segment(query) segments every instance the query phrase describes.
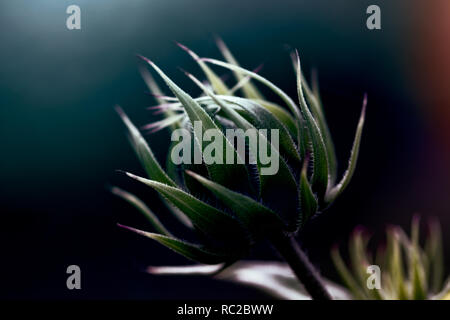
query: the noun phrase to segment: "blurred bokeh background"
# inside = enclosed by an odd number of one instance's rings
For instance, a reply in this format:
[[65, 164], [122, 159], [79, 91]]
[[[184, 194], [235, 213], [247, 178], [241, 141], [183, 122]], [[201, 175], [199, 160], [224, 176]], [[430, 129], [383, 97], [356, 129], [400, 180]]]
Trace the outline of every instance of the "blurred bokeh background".
[[[168, 218], [155, 193], [121, 176], [115, 169], [143, 173], [127, 141], [124, 129], [113, 109], [119, 103], [138, 125], [158, 119], [144, 108], [154, 104], [139, 74], [135, 54], [140, 53], [152, 59], [189, 92], [196, 95], [198, 91], [176, 67], [200, 74], [194, 62], [173, 43], [178, 40], [203, 56], [221, 57], [214, 43], [214, 35], [222, 37], [244, 67], [254, 68], [264, 62], [261, 73], [295, 97], [296, 89], [287, 48], [299, 48], [306, 74], [313, 68], [317, 69], [325, 109], [336, 145], [342, 171], [347, 162], [364, 92], [369, 98], [367, 119], [357, 171], [348, 189], [332, 208], [310, 223], [300, 238], [311, 257], [325, 275], [336, 278], [328, 254], [333, 243], [345, 245], [352, 229], [359, 224], [365, 225], [380, 242], [386, 225], [398, 224], [408, 229], [412, 215], [417, 212], [425, 219], [439, 217], [443, 228], [448, 263], [450, 256], [450, 46], [450, 2], [445, 0], [423, 1], [419, 0], [377, 1], [353, 0], [278, 1], [130, 0], [65, 0], [7, 0], [0, 3], [0, 142], [0, 196], [1, 298], [68, 299], [265, 298], [257, 291], [207, 279], [153, 277], [141, 271], [148, 265], [181, 264], [188, 262], [154, 242], [119, 229], [117, 222], [145, 228], [145, 221], [130, 207], [109, 193], [106, 185], [120, 185], [146, 198], [152, 208], [169, 225], [175, 222]], [[80, 265], [82, 272], [82, 290], [69, 291], [66, 287], [66, 267], [72, 264]], [[382, 30], [369, 31], [366, 27], [366, 7], [375, 3], [381, 7]], [[81, 30], [66, 30], [66, 7], [74, 3], [81, 7]], [[168, 132], [160, 132], [147, 137], [159, 159], [163, 160], [167, 151]], [[255, 249], [253, 258], [278, 258], [269, 248], [262, 246]]]

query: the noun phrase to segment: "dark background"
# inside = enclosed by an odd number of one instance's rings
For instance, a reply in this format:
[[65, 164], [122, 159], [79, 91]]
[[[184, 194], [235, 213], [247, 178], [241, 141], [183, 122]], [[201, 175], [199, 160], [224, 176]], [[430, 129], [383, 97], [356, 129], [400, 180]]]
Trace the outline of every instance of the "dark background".
[[[200, 76], [196, 64], [173, 43], [178, 40], [203, 56], [220, 58], [213, 35], [221, 36], [243, 66], [252, 69], [264, 62], [262, 73], [295, 98], [295, 81], [286, 47], [298, 47], [306, 74], [314, 67], [318, 70], [323, 102], [337, 149], [341, 173], [347, 162], [364, 92], [368, 93], [369, 103], [359, 162], [351, 185], [331, 209], [309, 224], [301, 238], [303, 245], [326, 276], [336, 279], [329, 257], [329, 249], [335, 243], [345, 245], [352, 229], [359, 224], [365, 225], [380, 240], [387, 224], [398, 224], [408, 229], [412, 213], [420, 213], [424, 219], [434, 216], [441, 220], [448, 254], [450, 225], [448, 196], [449, 114], [450, 100], [447, 91], [450, 75], [448, 42], [450, 9], [443, 0], [426, 7], [419, 1], [220, 1], [154, 0], [40, 1], [8, 0], [0, 3], [0, 142], [0, 284], [0, 298], [67, 299], [257, 298], [266, 296], [256, 291], [209, 279], [150, 276], [141, 271], [148, 265], [186, 264], [186, 260], [153, 242], [117, 228], [117, 222], [145, 229], [146, 223], [136, 211], [109, 193], [106, 185], [118, 185], [145, 197], [153, 210], [170, 226], [175, 224], [161, 205], [155, 193], [124, 177], [114, 170], [121, 169], [140, 174], [142, 170], [128, 144], [123, 127], [113, 109], [114, 104], [120, 104], [136, 124], [141, 125], [157, 119], [144, 108], [154, 104], [152, 98], [144, 94], [146, 88], [138, 73], [136, 52], [149, 57], [190, 93], [199, 94], [198, 90], [176, 68], [180, 66]], [[82, 290], [66, 290], [66, 267], [72, 264], [80, 265], [82, 272]], [[379, 4], [382, 14], [382, 30], [370, 31], [365, 27], [368, 4]], [[162, 162], [167, 151], [168, 133], [164, 131], [148, 136], [149, 143]], [[66, 30], [66, 9], [69, 4], [80, 5], [82, 30]], [[253, 258], [278, 258], [270, 248], [261, 245], [253, 254]]]

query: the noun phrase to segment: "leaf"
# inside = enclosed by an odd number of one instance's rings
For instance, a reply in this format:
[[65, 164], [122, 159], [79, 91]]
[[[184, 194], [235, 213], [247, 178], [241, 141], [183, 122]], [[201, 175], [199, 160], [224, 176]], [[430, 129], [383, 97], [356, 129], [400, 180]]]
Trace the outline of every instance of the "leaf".
[[312, 144], [313, 152], [313, 171], [311, 181], [313, 191], [317, 193], [319, 201], [322, 202], [328, 187], [329, 172], [328, 171], [328, 161], [325, 146], [321, 132], [304, 99], [302, 86], [300, 62], [299, 56], [297, 52], [297, 67], [296, 71], [297, 81], [297, 88], [300, 105], [300, 108], [306, 124]]
[[[130, 132], [130, 142], [146, 172], [151, 179], [164, 183], [171, 186], [176, 186], [176, 184], [163, 170], [157, 161], [151, 150], [137, 128], [132, 123], [120, 107], [117, 106], [116, 109]], [[186, 226], [190, 228], [193, 226], [183, 213], [166, 204], [171, 213], [181, 222]], [[162, 200], [166, 203], [165, 199]]]
[[350, 241], [350, 245], [349, 247], [352, 270], [355, 275], [357, 280], [369, 299], [381, 299], [381, 297], [378, 290], [370, 290], [367, 285], [367, 280], [368, 276], [367, 271], [368, 266], [372, 264], [368, 256], [367, 251], [367, 246], [369, 238], [362, 228], [357, 228], [354, 233]]
[[[253, 125], [259, 129], [272, 128], [280, 130], [280, 144], [283, 151], [296, 161], [300, 161], [299, 153], [295, 144], [294, 140], [296, 133], [295, 123], [290, 114], [279, 106], [270, 102], [259, 100], [252, 100], [240, 97], [221, 95], [215, 95], [216, 98], [229, 103], [229, 106], [238, 111], [245, 111], [246, 115], [252, 117], [249, 120]], [[215, 106], [219, 108], [214, 100], [208, 96], [204, 96], [194, 99], [199, 103], [206, 104], [206, 106]]]
[[[228, 94], [228, 95], [232, 95], [234, 96], [238, 90], [241, 90], [245, 84], [247, 84], [252, 79], [248, 76], [245, 76], [236, 83], [230, 90]], [[244, 97], [248, 98], [245, 94], [244, 92]]]
[[299, 142], [300, 138], [304, 133], [301, 125], [302, 117], [296, 105], [290, 97], [283, 91], [278, 87], [268, 80], [259, 75], [255, 73], [240, 67], [227, 63], [218, 60], [206, 58], [202, 58], [203, 61], [224, 67], [225, 68], [247, 75], [267, 86], [283, 100], [290, 110], [294, 115], [296, 120], [297, 131], [297, 138]]
[[322, 102], [320, 98], [318, 77], [317, 75], [317, 71], [314, 69], [313, 68], [311, 75], [312, 92], [314, 96], [318, 103], [319, 108], [323, 111], [323, 106]]
[[112, 187], [111, 192], [117, 196], [123, 199], [132, 205], [142, 213], [152, 225], [156, 232], [160, 233], [167, 236], [171, 236], [171, 234], [163, 225], [154, 213], [146, 206], [144, 202], [134, 195], [121, 189], [117, 187]]
[[[272, 208], [276, 208], [276, 211], [282, 215], [284, 220], [288, 222], [289, 228], [295, 228], [298, 224], [289, 220], [290, 217], [292, 220], [292, 211], [296, 211], [298, 207], [298, 198], [297, 185], [292, 173], [283, 158], [279, 154], [276, 148], [268, 141], [266, 137], [244, 118], [232, 108], [225, 103], [201, 84], [201, 82], [191, 75], [187, 75], [209, 96], [218, 104], [230, 120], [239, 128], [243, 130], [256, 130], [258, 137], [258, 146], [262, 143], [267, 144], [267, 149], [271, 149], [271, 157], [278, 159], [279, 163], [278, 171], [274, 174], [264, 174], [262, 164], [258, 155], [258, 148], [249, 144], [250, 152], [256, 160], [257, 164], [260, 182], [260, 196], [265, 203]], [[286, 200], [280, 203], [279, 198], [281, 191]]]
[[302, 226], [314, 215], [316, 214], [318, 207], [318, 203], [316, 198], [312, 191], [311, 187], [308, 181], [307, 174], [308, 159], [305, 159], [301, 173], [300, 178], [300, 185], [299, 189], [300, 195], [300, 208], [301, 206], [300, 212], [301, 214], [299, 219]]
[[236, 219], [225, 213], [207, 204], [185, 192], [177, 188], [160, 183], [156, 181], [143, 178], [129, 173], [125, 173], [130, 177], [143, 183], [153, 188], [157, 191], [183, 212], [201, 232], [216, 238], [232, 243], [239, 243], [243, 248], [248, 242], [247, 237], [242, 227]]
[[186, 171], [187, 174], [191, 176], [212, 192], [226, 205], [230, 208], [248, 229], [252, 231], [252, 233], [258, 237], [264, 234], [269, 230], [278, 230], [283, 227], [283, 223], [277, 214], [265, 206], [249, 197], [230, 190], [199, 175], [190, 171]]
[[[285, 126], [293, 140], [296, 141], [297, 137], [296, 138], [297, 131], [295, 122], [291, 115], [291, 114], [277, 104], [267, 101], [261, 100], [249, 99], [233, 96], [220, 95], [216, 95], [216, 97], [222, 100], [238, 106], [243, 103], [249, 104], [249, 102], [253, 102], [249, 105], [257, 106], [261, 106], [266, 109], [272, 114], [273, 114], [278, 121]], [[198, 103], [207, 103], [208, 101], [213, 102], [211, 98], [207, 96], [203, 96], [195, 99]], [[241, 108], [236, 108], [234, 109], [243, 109]]]
[[223, 262], [228, 261], [233, 258], [231, 256], [213, 252], [209, 250], [193, 244], [171, 237], [149, 232], [144, 231], [130, 227], [118, 224], [118, 226], [134, 232], [138, 234], [149, 238], [154, 240], [191, 260], [206, 264], [215, 264]]
[[[295, 142], [297, 138], [297, 131], [295, 122], [290, 113], [280, 106], [274, 103], [265, 100], [249, 99], [257, 104], [262, 106], [275, 116], [288, 130]], [[232, 103], [237, 103], [242, 100], [247, 101], [248, 99], [243, 98], [234, 96], [220, 95], [215, 95], [219, 98], [225, 101]], [[202, 96], [194, 99], [199, 103], [205, 103], [212, 102], [211, 98], [207, 96]], [[181, 103], [177, 102], [170, 105], [165, 104], [166, 107], [169, 107], [173, 110], [178, 110], [179, 107], [182, 107]], [[163, 108], [159, 106], [151, 107], [152, 108]]]
[[[181, 178], [181, 166], [175, 164], [172, 160], [170, 156], [167, 156], [166, 159], [166, 171], [168, 175], [178, 186], [182, 186], [183, 182]], [[173, 149], [177, 142], [173, 141], [172, 141], [169, 146], [168, 153], [167, 151], [168, 155], [170, 155], [171, 154]]]
[[290, 114], [284, 109], [278, 105], [274, 103], [268, 101], [262, 100], [252, 100], [259, 104], [265, 108], [275, 116], [288, 130], [294, 141], [297, 139], [297, 133], [296, 124], [294, 120]]
[[[279, 146], [278, 150], [287, 161], [292, 162], [291, 166], [293, 166], [300, 163], [300, 157], [296, 146], [291, 136], [285, 126], [269, 111], [255, 101], [243, 98], [236, 97], [218, 96], [216, 95], [213, 99], [216, 104], [218, 100], [223, 103], [227, 103], [227, 107], [234, 109], [239, 114], [250, 124], [252, 129], [267, 129], [270, 135], [269, 129], [274, 129], [279, 131]], [[227, 111], [221, 111], [220, 115], [228, 118]], [[201, 86], [197, 79], [194, 78], [198, 85]], [[233, 119], [229, 118], [230, 120], [234, 121]]]
[[148, 88], [150, 92], [155, 98], [155, 100], [160, 104], [164, 104], [166, 101], [161, 97], [163, 97], [163, 93], [150, 73], [144, 66], [140, 64], [139, 66], [139, 70], [144, 81]]
[[420, 260], [416, 257], [415, 256], [411, 266], [412, 270], [412, 298], [415, 300], [423, 300], [427, 299], [427, 290], [425, 280], [425, 276], [424, 271], [422, 267], [424, 266], [420, 265], [419, 261]]
[[143, 60], [147, 62], [161, 77], [166, 83], [170, 89], [175, 95], [179, 101], [184, 107], [186, 112], [191, 120], [192, 124], [195, 121], [201, 121], [205, 129], [218, 129], [218, 128], [207, 114], [194, 99], [185, 92], [180, 88], [169, 78], [164, 74], [160, 68], [156, 66], [153, 62], [148, 59], [144, 57], [140, 56]]
[[[156, 72], [161, 76], [171, 90], [182, 104], [192, 124], [196, 121], [200, 121], [204, 132], [205, 130], [212, 129], [217, 130], [223, 140], [223, 146], [228, 145], [231, 149], [229, 150], [234, 150], [229, 142], [221, 132], [217, 126], [203, 108], [190, 96], [180, 88], [169, 78], [152, 62], [146, 58], [141, 56], [142, 59], [151, 65]], [[252, 190], [248, 178], [246, 167], [242, 164], [213, 164], [207, 165], [211, 179], [232, 189], [245, 190], [249, 192]], [[234, 151], [234, 159], [236, 159], [240, 156]], [[199, 140], [196, 133], [194, 133], [197, 143]], [[236, 179], [236, 177], [240, 177], [242, 179]], [[243, 180], [242, 177], [246, 177]]]
[[[164, 99], [162, 98], [163, 94], [153, 77], [151, 75], [149, 71], [144, 66], [140, 65], [139, 66], [139, 70], [144, 81], [148, 88], [150, 92], [155, 98], [157, 102], [161, 105], [165, 104], [166, 103]], [[165, 117], [169, 118], [176, 115], [177, 114], [170, 109], [171, 108], [167, 108], [163, 110], [162, 110]], [[172, 130], [179, 127], [179, 122], [175, 122], [169, 125]]]
[[130, 136], [130, 140], [135, 151], [138, 157], [149, 177], [154, 180], [171, 186], [176, 186], [175, 182], [173, 182], [163, 170], [159, 164], [150, 148], [141, 134], [138, 129], [134, 126], [130, 120], [124, 112], [119, 106], [116, 106], [116, 110], [125, 124], [128, 129]]
[[334, 145], [331, 133], [328, 127], [321, 105], [316, 97], [308, 91], [310, 90], [307, 85], [305, 85], [306, 98], [309, 105], [312, 106], [311, 109], [312, 113], [316, 120], [324, 139], [324, 143], [326, 148], [328, 164], [329, 168], [330, 180], [330, 185], [334, 185], [337, 177], [337, 159]]
[[399, 228], [395, 227], [391, 227], [387, 232], [387, 236], [388, 254], [386, 260], [388, 264], [389, 272], [392, 277], [393, 286], [397, 299], [404, 300], [409, 298], [406, 286], [406, 280], [404, 274], [404, 266], [403, 262], [402, 253], [400, 249], [400, 241]]
[[[148, 107], [146, 108], [149, 110], [157, 110], [152, 114], [157, 114], [162, 113], [168, 110], [172, 111], [183, 111], [183, 109], [181, 103], [177, 102], [173, 102], [171, 103], [167, 102], [165, 103], [164, 103]], [[177, 113], [173, 112], [172, 115], [172, 116], [177, 115]]]
[[194, 228], [193, 227], [193, 225], [191, 221], [182, 211], [175, 206], [170, 203], [167, 199], [162, 196], [160, 197], [162, 201], [171, 214], [173, 214], [179, 221], [183, 223], [183, 225], [190, 229]]
[[337, 246], [332, 249], [331, 254], [332, 260], [335, 267], [339, 275], [346, 286], [351, 292], [354, 297], [359, 300], [367, 299], [366, 293], [362, 290], [359, 284], [355, 279], [347, 267], [342, 259]]
[[425, 252], [427, 256], [430, 266], [430, 276], [431, 290], [435, 293], [442, 289], [442, 284], [444, 277], [443, 247], [442, 242], [442, 234], [440, 226], [438, 220], [432, 219], [434, 220], [429, 221], [429, 233], [425, 245]]
[[[259, 91], [250, 81], [248, 81], [242, 85], [242, 90], [245, 97], [252, 99], [264, 99], [263, 95]], [[231, 53], [221, 38], [217, 38], [216, 41], [218, 47], [224, 57], [229, 63], [234, 65], [239, 66], [237, 61]], [[241, 72], [235, 71], [233, 73], [237, 81], [240, 82], [246, 78]]]
[[418, 216], [414, 216], [412, 220], [411, 235], [411, 245], [408, 249], [409, 256], [410, 262], [410, 280], [412, 284], [412, 298], [415, 300], [423, 300], [427, 298], [427, 292], [426, 279], [424, 267], [422, 260], [421, 253], [421, 249], [419, 246], [419, 221], [420, 221]]
[[368, 240], [368, 236], [365, 231], [362, 227], [357, 227], [354, 231], [350, 241], [349, 247], [351, 264], [353, 271], [356, 276], [358, 281], [361, 283], [362, 287], [365, 287], [366, 273], [367, 266], [370, 266], [366, 252]]
[[185, 116], [184, 114], [176, 114], [172, 116], [169, 116], [159, 121], [156, 121], [142, 127], [143, 130], [149, 130], [149, 133], [153, 133], [158, 131], [167, 127], [170, 127], [180, 122]]
[[287, 129], [278, 119], [265, 108], [253, 101], [242, 99], [236, 100], [236, 104], [240, 105], [245, 112], [244, 118], [246, 115], [248, 120], [256, 129], [275, 129], [279, 131], [279, 151], [285, 159], [293, 163], [291, 165], [300, 164], [300, 156], [297, 147]]
[[[302, 118], [296, 105], [292, 99], [283, 91], [281, 89], [265, 78], [253, 72], [238, 66], [228, 63], [223, 62], [218, 60], [207, 58], [200, 58], [205, 62], [217, 65], [231, 70], [237, 72], [244, 74], [260, 82], [268, 87], [282, 99], [296, 117], [298, 119]], [[259, 97], [255, 99], [260, 99]]]
[[366, 106], [367, 104], [367, 96], [364, 97], [363, 105], [355, 136], [352, 148], [348, 167], [343, 176], [340, 182], [335, 186], [329, 190], [325, 198], [325, 201], [327, 205], [331, 204], [342, 192], [346, 188], [348, 184], [351, 179], [355, 169], [358, 157], [360, 144], [364, 123]]
[[[337, 171], [337, 162], [335, 150], [331, 134], [328, 127], [325, 117], [324, 112], [318, 91], [318, 87], [317, 80], [313, 76], [313, 89], [311, 90], [308, 85], [304, 78], [303, 74], [301, 74], [302, 86], [306, 100], [307, 104], [311, 107], [311, 112], [317, 122], [317, 124], [323, 137], [324, 142], [326, 150], [330, 177], [329, 182], [330, 185], [334, 185], [336, 179]], [[291, 57], [292, 63], [294, 67], [295, 73], [297, 69], [297, 60], [296, 53], [292, 52]]]
[[211, 84], [214, 91], [218, 94], [224, 95], [229, 94], [229, 90], [225, 84], [221, 79], [220, 77], [215, 74], [213, 70], [211, 70], [207, 64], [201, 60], [200, 59], [198, 55], [191, 50], [185, 46], [179, 43], [177, 43], [177, 45], [189, 54], [198, 64], [202, 70], [205, 74]]

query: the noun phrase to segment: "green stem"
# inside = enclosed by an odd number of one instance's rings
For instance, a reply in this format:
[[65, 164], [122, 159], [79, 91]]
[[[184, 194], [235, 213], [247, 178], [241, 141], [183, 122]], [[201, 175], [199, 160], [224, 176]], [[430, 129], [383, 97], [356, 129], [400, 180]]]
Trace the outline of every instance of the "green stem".
[[311, 297], [315, 300], [332, 300], [331, 296], [326, 289], [317, 271], [308, 258], [304, 251], [299, 246], [293, 236], [279, 235], [271, 239], [272, 244], [289, 265], [299, 280]]

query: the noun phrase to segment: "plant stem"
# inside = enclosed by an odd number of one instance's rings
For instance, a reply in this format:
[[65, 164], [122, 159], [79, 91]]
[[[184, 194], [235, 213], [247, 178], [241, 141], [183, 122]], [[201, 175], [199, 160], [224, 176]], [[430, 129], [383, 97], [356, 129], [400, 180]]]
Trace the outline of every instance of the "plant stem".
[[295, 239], [292, 236], [280, 235], [271, 239], [272, 244], [289, 265], [299, 280], [306, 290], [314, 300], [332, 300], [331, 296], [326, 289], [317, 271], [308, 258], [304, 251], [299, 246]]

